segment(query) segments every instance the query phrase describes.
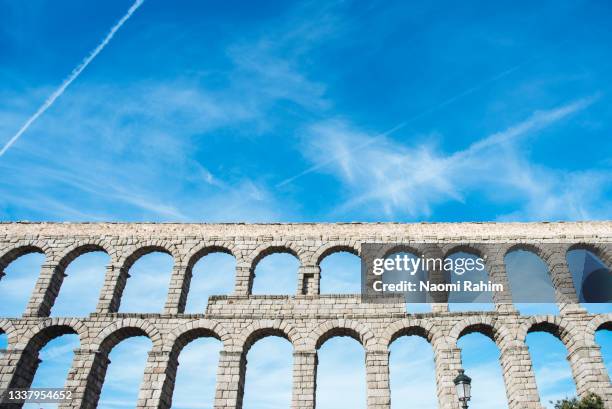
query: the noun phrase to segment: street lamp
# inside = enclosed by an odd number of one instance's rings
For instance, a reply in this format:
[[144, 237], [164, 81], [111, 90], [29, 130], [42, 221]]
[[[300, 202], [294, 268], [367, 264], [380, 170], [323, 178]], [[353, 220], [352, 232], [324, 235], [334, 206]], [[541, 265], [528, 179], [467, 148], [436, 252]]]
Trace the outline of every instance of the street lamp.
[[466, 375], [465, 374], [463, 369], [459, 369], [459, 373], [455, 379], [454, 378], [454, 383], [456, 387], [458, 397], [462, 405], [462, 409], [468, 409], [468, 405], [467, 403], [471, 397], [471, 378]]

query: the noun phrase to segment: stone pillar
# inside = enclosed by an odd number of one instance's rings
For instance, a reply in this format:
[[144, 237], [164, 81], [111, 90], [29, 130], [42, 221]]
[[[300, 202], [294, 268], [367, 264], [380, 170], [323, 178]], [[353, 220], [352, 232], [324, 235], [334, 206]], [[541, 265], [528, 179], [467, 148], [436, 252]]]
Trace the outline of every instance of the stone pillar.
[[[431, 311], [434, 313], [443, 313], [449, 311], [449, 292], [430, 292], [427, 296], [427, 302], [429, 302], [431, 306]], [[419, 247], [426, 258], [444, 260], [444, 251], [438, 244], [430, 243], [419, 246]], [[442, 267], [441, 269], [434, 265], [434, 269], [426, 271], [428, 280], [433, 283], [438, 284], [445, 284], [447, 281], [447, 274]]]
[[516, 312], [516, 309], [513, 303], [509, 279], [508, 278], [502, 251], [506, 251], [501, 248], [500, 249], [488, 250], [485, 262], [485, 266], [489, 275], [490, 281], [495, 284], [501, 284], [503, 287], [503, 291], [499, 292], [493, 292], [493, 300], [497, 312]]
[[175, 314], [184, 313], [192, 277], [192, 268], [193, 267], [181, 264], [174, 264], [172, 274], [169, 286], [169, 290], [166, 303], [164, 309], [164, 314]]
[[41, 267], [41, 271], [23, 316], [26, 317], [46, 317], [50, 315], [51, 309], [59, 292], [62, 283], [65, 276], [64, 272], [57, 265], [45, 264]]
[[242, 352], [226, 351], [221, 351], [219, 361], [217, 373], [217, 386], [215, 396], [215, 400], [214, 409], [242, 409], [242, 405], [244, 392], [245, 375], [246, 367], [246, 358]]
[[448, 346], [450, 345], [441, 345], [433, 344], [434, 360], [436, 371], [436, 384], [439, 409], [459, 409], [459, 405], [455, 387], [453, 380], [457, 375], [459, 369], [462, 369], [461, 358], [461, 352], [459, 348]]
[[293, 353], [293, 381], [292, 402], [291, 409], [315, 409], [316, 399], [316, 382], [318, 359], [316, 351], [301, 351]]
[[449, 311], [449, 307], [448, 303], [432, 303], [431, 306], [432, 313], [444, 313]]
[[565, 255], [565, 249], [555, 249], [555, 250], [548, 261], [548, 265], [552, 282], [555, 289], [555, 297], [561, 315], [579, 313], [586, 313], [586, 310], [580, 305], [577, 293], [574, 285], [573, 278], [569, 269]]
[[255, 274], [254, 269], [252, 269], [250, 265], [241, 264], [237, 264], [236, 269], [236, 279], [235, 286], [234, 295], [245, 296], [250, 295], [252, 291], [253, 281]]
[[105, 279], [102, 289], [97, 307], [96, 312], [101, 314], [117, 312], [119, 309], [122, 294], [129, 277], [128, 271], [127, 271], [121, 266], [110, 264], [107, 268]]
[[599, 395], [606, 402], [612, 402], [612, 385], [606, 368], [603, 362], [600, 347], [596, 345], [574, 344], [569, 348], [568, 359], [570, 363], [578, 395], [584, 397], [588, 392], [593, 392]]
[[[435, 292], [428, 294], [428, 299], [430, 299], [431, 311], [434, 313], [443, 313], [449, 311], [448, 296], [448, 292]], [[441, 284], [445, 283], [446, 279], [445, 271], [443, 270], [436, 269], [428, 272], [430, 281], [437, 284]], [[438, 258], [443, 259], [443, 254], [438, 250], [434, 252], [434, 258]]]
[[[448, 296], [448, 292], [433, 292], [428, 294], [428, 300], [431, 306], [431, 311], [434, 313], [443, 313], [449, 311]], [[435, 270], [429, 272], [429, 280], [434, 283], [438, 284], [442, 284], [446, 282], [445, 273], [443, 270]]]
[[172, 395], [174, 388], [178, 364], [178, 356], [169, 352], [163, 351], [150, 351], [145, 369], [144, 375], [139, 394], [137, 406], [138, 409], [170, 409], [172, 402]]
[[390, 387], [389, 380], [389, 350], [366, 351], [367, 400], [367, 409], [390, 409], [391, 405]]
[[500, 362], [502, 368], [509, 409], [544, 409], [540, 401], [536, 383], [535, 376], [533, 372], [531, 359], [527, 345], [523, 342], [516, 340], [501, 347]]
[[65, 386], [68, 389], [73, 390], [73, 400], [59, 405], [59, 409], [95, 409], [98, 403], [107, 369], [110, 362], [107, 354], [99, 351], [86, 349], [75, 349], [72, 366], [68, 374]]
[[317, 265], [308, 265], [306, 266], [300, 266], [298, 276], [298, 294], [307, 295], [320, 295], [320, 276], [321, 268]]
[[26, 388], [30, 387], [36, 371], [40, 362], [38, 358], [38, 354], [27, 350], [7, 349], [0, 358], [0, 390], [11, 388]]

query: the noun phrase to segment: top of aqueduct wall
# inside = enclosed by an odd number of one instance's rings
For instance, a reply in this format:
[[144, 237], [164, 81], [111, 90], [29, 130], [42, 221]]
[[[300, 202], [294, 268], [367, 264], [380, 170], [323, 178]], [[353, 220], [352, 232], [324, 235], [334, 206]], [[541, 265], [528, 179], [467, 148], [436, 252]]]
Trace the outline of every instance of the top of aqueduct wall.
[[358, 222], [336, 223], [192, 223], [92, 222], [78, 223], [17, 221], [19, 222], [0, 222], [0, 236], [73, 236], [88, 235], [141, 236], [152, 235], [179, 236], [220, 235], [227, 236], [316, 236], [321, 237], [344, 236], [384, 236], [426, 239], [430, 237], [434, 239], [451, 239], [511, 238], [515, 239], [526, 238], [558, 239], [573, 238], [612, 238], [612, 221], [562, 222], [473, 222], [451, 223], [364, 223]]

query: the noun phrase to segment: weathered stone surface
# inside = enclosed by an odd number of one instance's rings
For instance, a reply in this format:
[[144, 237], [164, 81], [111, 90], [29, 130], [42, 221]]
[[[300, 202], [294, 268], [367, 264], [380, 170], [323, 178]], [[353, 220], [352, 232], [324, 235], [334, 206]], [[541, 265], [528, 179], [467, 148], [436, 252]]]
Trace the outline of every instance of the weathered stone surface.
[[[368, 408], [390, 408], [389, 373], [389, 345], [401, 335], [422, 335], [433, 346], [439, 408], [458, 409], [458, 405], [452, 380], [461, 366], [461, 355], [456, 343], [461, 336], [478, 330], [497, 342], [510, 409], [542, 409], [524, 337], [531, 330], [546, 330], [559, 337], [566, 347], [579, 394], [597, 392], [612, 407], [612, 387], [594, 335], [597, 328], [611, 328], [612, 315], [589, 315], [576, 303], [564, 253], [577, 245], [592, 250], [608, 265], [612, 265], [612, 256], [603, 244], [612, 242], [612, 222], [588, 222], [580, 223], [464, 223], [396, 224], [392, 223], [294, 224], [234, 224], [0, 223], [0, 272], [17, 257], [32, 252], [43, 252], [47, 257], [23, 317], [0, 318], [0, 331], [8, 334], [8, 350], [0, 359], [0, 387], [29, 387], [38, 364], [38, 352], [52, 338], [68, 333], [77, 333], [81, 340], [65, 385], [75, 389], [75, 399], [64, 408], [96, 408], [112, 348], [124, 339], [138, 335], [148, 336], [153, 344], [144, 373], [138, 404], [139, 408], [170, 408], [179, 354], [183, 347], [197, 337], [215, 337], [223, 342], [217, 373], [215, 408], [241, 409], [248, 350], [255, 341], [270, 335], [281, 335], [293, 343], [294, 357], [292, 408], [315, 408], [317, 350], [329, 337], [352, 336], [365, 347]], [[409, 243], [426, 249], [426, 243], [443, 243], [450, 252], [455, 243], [502, 243], [506, 246], [485, 246], [492, 280], [507, 282], [503, 259], [505, 252], [527, 242], [541, 241], [560, 244], [557, 252], [539, 254], [548, 265], [560, 308], [561, 316], [521, 316], [511, 305], [511, 294], [505, 293], [495, 298], [496, 312], [450, 313], [444, 304], [434, 304], [432, 314], [408, 314], [403, 303], [379, 304], [362, 303], [359, 295], [319, 295], [320, 263], [325, 256], [341, 250], [359, 254], [361, 243], [369, 241]], [[106, 251], [111, 257], [96, 311], [86, 318], [48, 318], [61, 285], [66, 267], [80, 254], [98, 250]], [[159, 314], [117, 313], [131, 264], [150, 251], [163, 251], [172, 255], [175, 261], [164, 311]], [[211, 297], [203, 314], [184, 314], [193, 265], [202, 257], [218, 250], [234, 255], [237, 261], [234, 294]], [[301, 266], [296, 278], [295, 296], [251, 295], [255, 265], [265, 256], [283, 250], [298, 256]]]

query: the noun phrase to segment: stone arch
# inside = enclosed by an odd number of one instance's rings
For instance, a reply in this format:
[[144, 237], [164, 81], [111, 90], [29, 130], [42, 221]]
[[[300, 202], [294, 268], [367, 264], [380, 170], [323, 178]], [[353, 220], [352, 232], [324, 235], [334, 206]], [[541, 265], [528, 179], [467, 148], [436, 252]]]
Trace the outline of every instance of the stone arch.
[[[338, 287], [331, 289], [329, 283], [338, 278], [338, 274], [350, 273], [353, 277], [358, 278], [360, 274], [360, 270], [362, 262], [361, 255], [361, 250], [359, 246], [356, 242], [347, 240], [342, 242], [335, 242], [324, 245], [315, 252], [310, 259], [305, 275], [304, 280], [311, 280], [302, 282], [302, 294], [358, 293], [360, 290], [357, 282], [355, 281], [355, 288]], [[328, 268], [324, 266], [325, 262], [331, 262], [332, 267]], [[333, 260], [335, 255], [340, 256], [335, 265]], [[346, 253], [350, 254], [349, 258], [341, 258], [344, 257], [341, 253]], [[343, 266], [334, 271], [333, 265]], [[337, 263], [338, 260], [342, 260], [341, 264]]]
[[45, 255], [46, 260], [48, 258], [51, 252], [49, 246], [44, 241], [25, 241], [16, 243], [2, 250], [2, 254], [0, 257], [0, 280], [4, 274], [4, 269], [14, 261], [23, 256], [29, 254], [36, 253]]
[[[515, 251], [520, 250], [530, 252], [534, 254], [542, 260], [546, 267], [548, 275], [553, 283], [554, 285], [555, 279], [553, 267], [555, 256], [559, 254], [554, 250], [548, 249], [536, 244], [528, 243], [516, 243], [506, 248], [503, 259], [509, 254]], [[563, 262], [567, 263], [565, 258], [565, 254], [563, 254]]]
[[534, 254], [540, 258], [545, 263], [550, 275], [550, 260], [554, 253], [542, 247], [535, 244], [529, 243], [517, 243], [507, 247], [503, 255], [503, 259], [510, 253], [518, 250], [522, 250], [530, 252]]
[[432, 322], [417, 320], [403, 319], [391, 323], [385, 330], [379, 342], [382, 345], [388, 347], [399, 338], [403, 336], [418, 336], [424, 339], [432, 345], [435, 344], [441, 340], [441, 335], [440, 335]]
[[568, 247], [565, 254], [573, 250], [584, 250], [588, 251], [592, 253], [599, 258], [602, 263], [604, 263], [610, 270], [612, 267], [612, 253], [607, 246], [601, 244], [593, 243], [582, 242], [578, 242], [573, 244]]
[[[433, 396], [436, 396], [437, 381], [436, 376], [436, 351], [443, 347], [444, 338], [435, 324], [425, 319], [404, 318], [391, 323], [385, 328], [380, 341], [384, 351], [388, 353], [388, 372], [391, 401], [407, 397], [395, 395], [400, 391], [394, 390], [394, 382], [400, 383], [410, 376], [418, 376], [421, 382], [425, 385], [432, 387]], [[404, 362], [406, 352], [410, 350], [410, 359], [415, 356], [414, 347], [421, 348], [418, 352], [431, 355], [426, 357], [431, 359], [428, 364], [419, 365], [418, 370], [413, 370], [412, 366], [408, 368], [395, 366], [393, 363]], [[427, 355], [418, 355], [419, 363]], [[419, 338], [416, 343], [414, 337]], [[402, 343], [408, 343], [409, 347]]]
[[587, 325], [586, 329], [584, 332], [584, 341], [585, 345], [593, 345], [596, 343], [595, 338], [596, 332], [601, 329], [610, 330], [612, 331], [612, 312], [607, 314], [597, 315], [591, 319]]
[[89, 348], [107, 353], [119, 343], [126, 339], [137, 336], [147, 336], [151, 341], [155, 350], [161, 350], [163, 346], [163, 342], [161, 334], [157, 328], [151, 323], [145, 320], [134, 318], [126, 318], [112, 323], [100, 331], [94, 338]]
[[[487, 375], [491, 383], [499, 392], [491, 395], [489, 399], [493, 402], [500, 404], [506, 403], [509, 408], [518, 407], [522, 408], [524, 403], [518, 406], [512, 403], [513, 399], [511, 395], [512, 386], [515, 381], [511, 379], [512, 375], [508, 373], [505, 359], [508, 355], [508, 351], [514, 351], [510, 348], [516, 345], [516, 336], [507, 327], [495, 319], [494, 315], [479, 315], [465, 318], [456, 323], [449, 332], [448, 346], [456, 349], [455, 361], [458, 367], [470, 372], [478, 363], [491, 365], [491, 369]], [[478, 359], [474, 359], [473, 355], [474, 351], [478, 351]], [[454, 371], [453, 376], [450, 381], [454, 378], [456, 372]]]
[[[356, 321], [344, 319], [335, 319], [324, 322], [311, 330], [306, 351], [315, 352], [313, 365], [315, 378], [313, 385], [314, 390], [313, 399], [313, 407], [320, 405], [320, 396], [326, 394], [321, 392], [322, 385], [328, 391], [338, 384], [327, 384], [319, 382], [323, 367], [322, 362], [326, 360], [324, 354], [331, 352], [329, 348], [325, 348], [326, 343], [336, 337], [347, 337], [352, 340], [343, 343], [350, 352], [351, 357], [356, 356], [363, 360], [363, 373], [360, 365], [358, 376], [359, 380], [354, 376], [350, 379], [357, 382], [350, 389], [351, 394], [363, 389], [363, 397], [366, 401], [367, 408], [374, 407], [370, 402], [371, 398], [368, 388], [371, 384], [370, 377], [374, 381], [374, 377], [368, 370], [369, 362], [379, 356], [388, 357], [388, 349], [379, 342], [368, 325]], [[357, 369], [351, 367], [352, 373]], [[375, 378], [378, 380], [378, 373]], [[354, 341], [358, 342], [356, 346]]]
[[[166, 310], [175, 308], [179, 313], [184, 313], [187, 305], [193, 277], [193, 270], [197, 263], [208, 255], [215, 253], [220, 253], [229, 255], [233, 257], [237, 266], [238, 260], [236, 256], [237, 250], [232, 243], [215, 241], [197, 245], [192, 247], [185, 255], [184, 261], [187, 263], [184, 266], [175, 264], [170, 283], [170, 291], [168, 295], [168, 300], [166, 304]], [[173, 290], [178, 288], [179, 292], [173, 294]], [[235, 267], [232, 276], [235, 280]]]
[[381, 346], [377, 341], [373, 333], [369, 327], [357, 321], [339, 319], [324, 322], [314, 329], [308, 339], [308, 350], [317, 350], [328, 340], [334, 337], [341, 336], [347, 336], [352, 338], [359, 342], [366, 350], [371, 349], [375, 349]]
[[[567, 266], [568, 277], [571, 281], [572, 285], [572, 299], [577, 303], [581, 303], [579, 307], [590, 313], [592, 307], [589, 303], [604, 302], [604, 300], [595, 300], [588, 295], [596, 288], [608, 286], [599, 280], [605, 279], [612, 279], [609, 274], [612, 269], [612, 255], [609, 244], [600, 244], [580, 242], [568, 246], [565, 251], [563, 260]], [[573, 256], [579, 256], [584, 257], [584, 260], [592, 260], [589, 264], [595, 263], [599, 267], [585, 271], [585, 265], [577, 265], [569, 262], [575, 261], [570, 253], [577, 250], [579, 252]]]
[[[255, 279], [256, 269], [260, 262], [266, 257], [275, 254], [289, 254], [294, 257], [298, 262], [298, 267], [295, 273], [295, 282], [300, 278], [300, 271], [306, 262], [310, 255], [303, 249], [290, 241], [281, 242], [275, 241], [262, 244], [245, 259], [241, 261], [237, 260], [237, 267], [240, 267], [242, 263], [246, 263], [249, 269], [243, 269], [237, 276], [237, 286], [239, 280], [245, 281], [248, 294], [252, 294], [255, 286]], [[288, 293], [295, 293], [295, 290], [288, 290], [287, 288]]]
[[96, 407], [101, 395], [102, 389], [104, 384], [109, 363], [110, 363], [109, 356], [114, 347], [126, 339], [139, 336], [145, 336], [151, 341], [152, 345], [151, 351], [161, 351], [163, 344], [161, 335], [154, 325], [144, 320], [135, 318], [127, 318], [116, 321], [102, 329], [98, 334], [90, 339], [90, 344], [86, 346], [82, 346], [83, 349], [91, 351], [97, 351], [92, 365], [92, 369], [83, 380], [86, 385], [83, 392], [84, 400], [92, 402], [92, 407]]
[[[181, 325], [170, 333], [165, 338], [162, 351], [153, 350], [164, 354], [168, 354], [168, 362], [164, 369], [165, 377], [161, 385], [158, 385], [153, 389], [161, 391], [161, 395], [166, 397], [168, 403], [165, 407], [171, 407], [170, 403], [174, 397], [176, 383], [179, 365], [179, 357], [185, 347], [193, 341], [200, 338], [213, 338], [220, 341], [223, 345], [227, 340], [229, 335], [226, 329], [219, 322], [204, 319], [189, 322]], [[145, 376], [156, 377], [159, 372], [156, 368], [149, 368]]]
[[360, 247], [356, 241], [344, 241], [340, 242], [333, 242], [322, 246], [318, 249], [315, 252], [311, 257], [310, 264], [313, 265], [319, 266], [322, 261], [327, 257], [333, 254], [341, 252], [348, 252], [358, 257], [362, 256], [361, 255]]
[[[107, 281], [114, 281], [114, 287], [112, 291], [112, 299], [110, 309], [111, 313], [120, 311], [121, 305], [125, 305], [124, 294], [130, 275], [130, 270], [138, 260], [146, 255], [157, 252], [169, 255], [172, 260], [172, 266], [168, 276], [171, 281], [175, 269], [182, 264], [182, 255], [174, 244], [163, 240], [151, 240], [144, 242], [140, 242], [128, 249], [130, 252], [123, 255], [118, 263], [119, 267], [118, 278], [109, 280], [107, 275]], [[106, 274], [114, 275], [115, 273], [111, 271]], [[167, 286], [164, 291], [167, 296]], [[163, 301], [160, 308], [163, 308]]]
[[100, 238], [89, 242], [78, 242], [65, 249], [60, 253], [56, 253], [57, 261], [53, 263], [49, 285], [46, 289], [44, 298], [47, 302], [46, 305], [48, 305], [42, 313], [42, 315], [46, 316], [50, 315], [53, 306], [59, 294], [66, 275], [66, 270], [72, 262], [82, 255], [93, 252], [101, 251], [108, 255], [111, 259], [111, 265], [116, 254], [112, 251], [110, 245]]
[[488, 259], [487, 249], [477, 244], [471, 243], [464, 244], [454, 245], [447, 246], [444, 250], [444, 254], [443, 259], [446, 259], [450, 256], [458, 252], [462, 252], [479, 257], [484, 259]]
[[[544, 244], [537, 245], [530, 243], [516, 243], [507, 247], [502, 259], [508, 282], [511, 297], [508, 298], [515, 300], [518, 304], [522, 301], [540, 302], [546, 300], [552, 304], [554, 302], [559, 312], [562, 307], [562, 302], [561, 300], [565, 298], [564, 289], [567, 283], [564, 274], [568, 269], [560, 268], [563, 263], [567, 268], [567, 261], [564, 249], [559, 248], [558, 246], [548, 247]], [[539, 289], [541, 292], [537, 298], [518, 285], [518, 277], [521, 277], [521, 272], [510, 269], [510, 265], [508, 256], [512, 253], [518, 251], [524, 251], [530, 254], [531, 257], [535, 256], [537, 260], [529, 261], [539, 264], [541, 263], [542, 271], [537, 266], [535, 271], [529, 270], [523, 270], [522, 274], [537, 272], [537, 276], [546, 281], [546, 284], [542, 284]], [[541, 296], [546, 293], [546, 297], [554, 297], [554, 300], [547, 298]], [[522, 294], [529, 294], [524, 299]], [[573, 296], [576, 291], [572, 290]], [[542, 314], [547, 314], [545, 310]], [[571, 285], [573, 288], [573, 281]]]
[[559, 316], [549, 315], [544, 316], [534, 316], [529, 318], [518, 330], [518, 339], [526, 343], [526, 335], [532, 332], [546, 332], [558, 338], [564, 345], [566, 349], [570, 347], [574, 340], [578, 339], [577, 335], [580, 331], [574, 322], [567, 321]]
[[30, 349], [34, 347], [36, 351], [40, 350], [46, 343], [55, 338], [67, 334], [75, 334], [79, 336], [79, 340], [82, 346], [88, 336], [88, 330], [86, 326], [81, 320], [74, 318], [48, 318], [31, 328], [20, 336], [19, 343], [14, 347], [20, 349]]
[[238, 335], [232, 348], [237, 352], [242, 352], [245, 357], [254, 343], [268, 336], [278, 336], [287, 339], [292, 345], [295, 351], [299, 348], [299, 346], [304, 344], [302, 338], [295, 327], [285, 321], [279, 320], [266, 320], [262, 321], [258, 321], [250, 325]]
[[[232, 339], [235, 343], [228, 348], [224, 349], [224, 353], [233, 353], [239, 356], [239, 365], [237, 373], [232, 372], [231, 377], [237, 375], [239, 380], [238, 383], [237, 399], [239, 403], [235, 407], [242, 408], [242, 403], [245, 398], [245, 387], [249, 370], [247, 360], [248, 355], [251, 348], [255, 343], [265, 338], [275, 336], [285, 339], [291, 344], [292, 351], [295, 353], [298, 345], [303, 343], [300, 339], [296, 329], [290, 324], [285, 321], [279, 320], [263, 320], [254, 322], [245, 328], [242, 332]], [[290, 377], [290, 368], [288, 375]]]
[[424, 249], [420, 246], [415, 244], [405, 243], [397, 243], [390, 246], [386, 244], [383, 248], [384, 252], [380, 258], [385, 258], [393, 254], [400, 253], [408, 253], [413, 254], [418, 257], [424, 256]]
[[224, 348], [230, 339], [230, 335], [226, 328], [218, 322], [205, 319], [202, 319], [181, 325], [170, 333], [164, 343], [164, 350], [168, 351], [178, 356], [184, 347], [197, 338], [206, 337], [212, 337], [222, 342]]
[[[547, 316], [534, 316], [528, 319], [520, 328], [520, 336], [524, 343], [529, 348], [527, 341], [527, 336], [529, 333], [542, 332], [559, 340], [562, 345], [566, 360], [573, 379], [573, 384], [576, 389], [571, 391], [572, 394], [577, 392], [579, 396], [583, 394], [585, 385], [584, 378], [581, 374], [581, 365], [590, 358], [583, 356], [581, 350], [585, 345], [583, 344], [587, 323], [571, 320], [566, 320], [557, 316], [545, 315]], [[532, 361], [538, 356], [537, 352], [529, 350], [529, 354]]]
[[57, 268], [61, 269], [62, 272], [65, 271], [69, 264], [82, 255], [92, 252], [98, 252], [98, 251], [106, 253], [111, 259], [111, 264], [117, 256], [117, 251], [108, 243], [104, 239], [92, 240], [94, 241], [76, 243], [62, 251], [62, 253], [58, 254], [59, 260], [57, 263]]
[[149, 240], [151, 241], [142, 242], [132, 247], [130, 252], [119, 260], [119, 263], [123, 271], [129, 271], [133, 264], [139, 259], [145, 255], [155, 252], [159, 252], [167, 254], [171, 256], [175, 265], [182, 262], [181, 254], [176, 246], [169, 242], [162, 240]]
[[251, 262], [250, 263], [251, 271], [255, 271], [258, 263], [267, 256], [279, 253], [287, 253], [292, 255], [297, 258], [301, 265], [303, 265], [306, 258], [306, 251], [289, 241], [275, 241], [273, 242], [268, 242], [261, 245], [255, 250], [251, 254], [250, 258]]
[[9, 388], [29, 388], [31, 385], [39, 365], [39, 353], [44, 346], [52, 340], [66, 334], [75, 334], [79, 336], [81, 346], [84, 336], [84, 327], [74, 320], [68, 319], [56, 319], [42, 322], [22, 335], [19, 341], [14, 348], [22, 351], [14, 373], [9, 382]]
[[195, 265], [199, 261], [206, 256], [213, 253], [220, 253], [229, 254], [238, 260], [238, 252], [236, 248], [233, 243], [227, 242], [211, 242], [196, 246], [194, 248], [190, 249], [186, 256], [187, 268], [192, 269]]
[[[455, 259], [467, 259], [473, 261], [482, 261], [485, 266], [476, 268], [471, 271], [472, 275], [469, 280], [474, 281], [481, 280], [485, 281], [488, 280], [496, 282], [501, 281], [506, 282], [506, 271], [501, 272], [496, 269], [495, 262], [495, 253], [490, 255], [490, 249], [487, 245], [476, 243], [464, 243], [458, 244], [452, 243], [442, 247], [443, 256], [442, 256], [444, 268], [438, 274], [444, 282], [455, 284], [461, 280], [456, 274], [456, 266], [449, 270], [446, 269], [446, 262]], [[474, 310], [485, 311], [494, 309], [496, 301], [496, 294], [493, 292], [482, 292], [479, 296], [485, 298], [480, 300], [465, 298], [466, 293], [459, 294], [454, 292], [450, 292], [442, 299], [449, 303], [448, 310], [454, 312], [469, 310]], [[467, 305], [472, 302], [476, 304]], [[463, 256], [459, 255], [463, 252]]]
[[449, 332], [449, 337], [450, 345], [454, 345], [457, 346], [457, 343], [461, 337], [473, 333], [479, 333], [486, 336], [494, 342], [497, 347], [501, 349], [503, 342], [510, 337], [507, 328], [499, 325], [495, 319], [491, 316], [485, 315], [480, 316], [472, 316], [464, 319], [456, 323]]

